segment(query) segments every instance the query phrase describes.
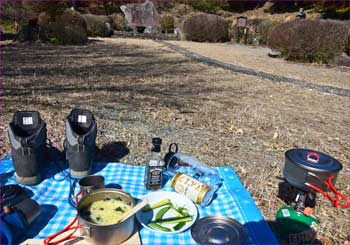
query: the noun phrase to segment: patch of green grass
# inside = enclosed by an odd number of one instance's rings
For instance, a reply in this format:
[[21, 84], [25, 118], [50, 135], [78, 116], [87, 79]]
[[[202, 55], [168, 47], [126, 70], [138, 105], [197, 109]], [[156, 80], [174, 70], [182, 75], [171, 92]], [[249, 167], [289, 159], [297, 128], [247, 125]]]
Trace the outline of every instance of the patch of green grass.
[[57, 45], [63, 45], [64, 43], [64, 41], [59, 38], [53, 37], [51, 39], [50, 37], [48, 41], [50, 44]]
[[13, 33], [13, 34], [17, 33], [16, 26], [15, 27], [15, 22], [6, 21], [2, 21], [2, 23], [0, 25], [0, 29], [7, 33]]

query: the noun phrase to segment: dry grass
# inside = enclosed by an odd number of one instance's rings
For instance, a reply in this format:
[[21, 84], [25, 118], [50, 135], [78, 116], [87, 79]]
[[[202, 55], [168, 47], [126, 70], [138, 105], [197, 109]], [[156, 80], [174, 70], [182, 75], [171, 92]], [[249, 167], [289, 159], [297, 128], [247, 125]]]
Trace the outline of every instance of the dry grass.
[[[266, 220], [273, 220], [278, 208], [284, 203], [277, 198], [278, 184], [284, 162], [284, 152], [293, 147], [306, 147], [328, 153], [341, 161], [345, 166], [338, 178], [337, 187], [344, 192], [350, 189], [349, 181], [349, 156], [350, 144], [348, 140], [350, 120], [348, 107], [350, 102], [348, 97], [327, 95], [286, 84], [278, 84], [255, 77], [229, 72], [193, 62], [157, 43], [146, 40], [114, 39], [100, 39], [85, 46], [17, 45], [3, 48], [3, 93], [2, 123], [1, 127], [6, 137], [6, 126], [15, 110], [26, 109], [38, 110], [48, 125], [48, 136], [59, 149], [64, 139], [64, 119], [72, 108], [79, 107], [91, 109], [96, 115], [99, 130], [97, 142], [99, 147], [110, 142], [124, 142], [130, 152], [120, 161], [140, 165], [144, 164], [145, 156], [150, 150], [150, 140], [153, 135], [160, 135], [164, 140], [163, 151], [171, 141], [179, 143], [180, 150], [190, 154], [211, 165], [229, 165], [234, 168], [258, 205]], [[315, 214], [321, 222], [319, 237], [334, 243], [344, 243], [349, 240], [349, 211], [333, 208], [323, 197], [319, 197]], [[4, 137], [3, 153], [9, 153], [8, 139]]]

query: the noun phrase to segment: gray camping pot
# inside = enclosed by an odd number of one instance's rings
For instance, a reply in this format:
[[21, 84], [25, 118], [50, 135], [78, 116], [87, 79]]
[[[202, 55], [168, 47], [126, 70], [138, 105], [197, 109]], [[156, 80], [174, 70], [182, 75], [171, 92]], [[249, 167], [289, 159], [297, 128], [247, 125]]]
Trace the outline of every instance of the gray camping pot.
[[125, 202], [130, 203], [132, 207], [135, 206], [135, 202], [131, 195], [118, 189], [109, 188], [105, 188], [92, 191], [81, 199], [79, 203], [77, 208], [78, 212], [78, 224], [83, 227], [80, 228], [81, 236], [85, 238], [89, 243], [98, 244], [120, 244], [128, 239], [132, 234], [134, 230], [134, 215], [122, 222], [110, 225], [99, 225], [91, 222], [87, 220], [82, 217], [82, 210], [93, 202], [107, 198], [121, 198]]
[[334, 176], [332, 182], [335, 186], [336, 179], [338, 172], [342, 169], [342, 165], [339, 161], [328, 155], [323, 153], [307, 149], [290, 149], [285, 154], [285, 164], [283, 172], [285, 180], [294, 186], [301, 189], [307, 191], [311, 191], [307, 184], [311, 184], [319, 188], [324, 191], [328, 191], [328, 187], [324, 183], [330, 176]]

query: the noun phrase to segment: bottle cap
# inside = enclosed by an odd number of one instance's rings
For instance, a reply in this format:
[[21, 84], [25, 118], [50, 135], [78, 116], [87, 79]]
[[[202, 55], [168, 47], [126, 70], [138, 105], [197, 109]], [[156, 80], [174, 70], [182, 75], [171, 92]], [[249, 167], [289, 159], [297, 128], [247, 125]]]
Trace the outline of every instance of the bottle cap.
[[162, 144], [162, 142], [161, 138], [157, 137], [153, 137], [155, 138], [152, 138], [152, 144], [158, 144], [158, 145]]

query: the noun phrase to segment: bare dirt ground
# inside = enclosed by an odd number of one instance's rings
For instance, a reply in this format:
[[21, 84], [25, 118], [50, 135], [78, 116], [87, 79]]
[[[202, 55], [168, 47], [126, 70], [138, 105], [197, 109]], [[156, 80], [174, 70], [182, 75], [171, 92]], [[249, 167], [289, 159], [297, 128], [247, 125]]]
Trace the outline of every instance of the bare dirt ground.
[[[116, 39], [97, 39], [84, 46], [56, 46], [40, 44], [11, 46], [2, 48], [3, 65], [2, 124], [3, 140], [1, 149], [3, 154], [10, 152], [7, 136], [7, 125], [16, 109], [38, 110], [47, 124], [48, 136], [56, 147], [61, 149], [64, 138], [64, 119], [73, 107], [89, 108], [96, 116], [99, 130], [97, 142], [101, 150], [98, 159], [124, 162], [143, 166], [150, 148], [151, 136], [158, 135], [163, 138], [163, 153], [171, 142], [178, 142], [181, 151], [188, 153], [211, 165], [229, 165], [233, 167], [255, 200], [266, 220], [273, 221], [277, 211], [284, 203], [277, 198], [279, 179], [282, 175], [285, 150], [296, 147], [314, 149], [331, 155], [343, 163], [343, 168], [338, 177], [337, 188], [349, 196], [350, 182], [349, 155], [350, 97], [331, 95], [305, 89], [289, 84], [276, 83], [256, 77], [227, 71], [192, 61], [161, 44], [150, 40]], [[350, 211], [332, 207], [322, 196], [318, 196], [315, 214], [321, 223], [319, 238], [322, 242], [343, 243], [349, 242]], [[349, 76], [340, 71], [323, 67], [330, 75], [340, 77], [332, 86], [343, 86], [343, 76]], [[305, 65], [298, 76], [309, 76], [309, 66]], [[313, 82], [324, 83], [322, 75], [316, 76]], [[282, 64], [281, 71], [288, 70], [288, 64]], [[189, 44], [176, 42], [181, 46]], [[128, 150], [120, 151], [121, 146]]]

